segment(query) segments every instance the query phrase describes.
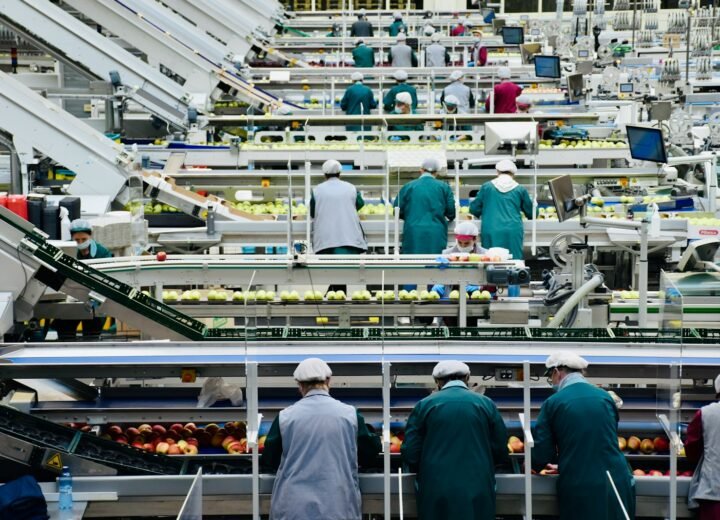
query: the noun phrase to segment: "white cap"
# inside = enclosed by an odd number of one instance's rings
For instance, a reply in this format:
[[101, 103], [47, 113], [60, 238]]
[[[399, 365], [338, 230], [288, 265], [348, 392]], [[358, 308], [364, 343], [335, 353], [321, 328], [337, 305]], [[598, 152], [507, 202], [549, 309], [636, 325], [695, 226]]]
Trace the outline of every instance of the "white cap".
[[407, 71], [400, 69], [396, 71], [395, 71], [393, 75], [394, 79], [398, 81], [405, 81], [408, 79], [408, 75]]
[[455, 227], [454, 232], [455, 235], [459, 235], [472, 236], [477, 237], [479, 233], [477, 226], [472, 222], [468, 221], [458, 222]]
[[92, 233], [92, 227], [89, 221], [84, 219], [77, 219], [72, 221], [70, 228], [70, 233], [83, 232]]
[[406, 37], [405, 33], [399, 33], [396, 38], [398, 42], [399, 41], [406, 41], [407, 37]]
[[438, 379], [443, 379], [454, 375], [465, 376], [470, 374], [470, 370], [467, 364], [454, 360], [445, 360], [438, 363], [434, 368], [432, 374], [433, 378]]
[[436, 157], [429, 157], [424, 159], [421, 166], [421, 170], [433, 173], [440, 171], [442, 166], [440, 160]]
[[363, 39], [362, 38], [358, 38], [357, 40], [356, 38], [355, 45], [357, 46], [365, 43]]
[[433, 26], [429, 25], [425, 25], [423, 31], [424, 35], [427, 36], [434, 36], [435, 32], [435, 30]]
[[402, 19], [402, 15], [401, 12], [394, 12], [393, 16], [395, 20], [400, 20]]
[[515, 163], [511, 160], [507, 159], [503, 159], [497, 163], [495, 167], [497, 172], [516, 174], [517, 172], [517, 167]]
[[332, 376], [332, 372], [329, 366], [322, 360], [318, 358], [308, 358], [300, 363], [295, 370], [293, 375], [295, 380], [299, 382], [305, 382], [324, 381]]
[[324, 162], [322, 166], [322, 170], [324, 174], [328, 174], [333, 175], [341, 173], [342, 169], [341, 163], [336, 160], [331, 159]]
[[456, 106], [459, 104], [459, 100], [456, 96], [451, 94], [444, 98], [444, 103], [447, 105], [451, 105]]
[[719, 374], [715, 380], [714, 387], [715, 385], [716, 394], [720, 394], [720, 376]]
[[460, 80], [463, 76], [463, 72], [459, 70], [456, 70], [451, 73], [450, 78], [451, 81], [455, 81]]
[[501, 79], [510, 79], [511, 77], [511, 72], [509, 67], [500, 67], [498, 70], [498, 77]]
[[396, 95], [395, 100], [396, 103], [401, 103], [409, 106], [412, 105], [412, 97], [410, 93], [406, 92], [401, 92]]
[[550, 355], [547, 359], [545, 364], [546, 366], [546, 373], [549, 373], [553, 369], [563, 367], [575, 370], [585, 370], [588, 366], [588, 362], [577, 354], [570, 352], [557, 352]]
[[363, 81], [364, 77], [362, 73], [360, 72], [353, 72], [351, 76], [351, 80], [355, 82], [359, 81]]
[[366, 14], [366, 9], [363, 8], [359, 10], [358, 15], [361, 16], [365, 16]]
[[439, 42], [441, 38], [441, 34], [437, 32], [433, 32], [431, 37], [431, 41], [434, 42]]

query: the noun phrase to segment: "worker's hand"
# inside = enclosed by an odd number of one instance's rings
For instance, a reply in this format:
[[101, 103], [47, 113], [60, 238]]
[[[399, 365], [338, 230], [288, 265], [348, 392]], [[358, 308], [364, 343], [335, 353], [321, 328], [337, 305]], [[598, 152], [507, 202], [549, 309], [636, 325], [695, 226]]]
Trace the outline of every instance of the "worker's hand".
[[438, 264], [438, 268], [443, 269], [449, 267], [450, 262], [448, 258], [443, 256], [440, 256], [436, 258], [436, 260]]
[[430, 290], [436, 293], [442, 297], [445, 291], [445, 289], [444, 285], [439, 284], [435, 284]]
[[540, 475], [555, 475], [559, 474], [559, 469], [557, 464], [547, 464], [545, 468], [544, 469], [540, 471]]

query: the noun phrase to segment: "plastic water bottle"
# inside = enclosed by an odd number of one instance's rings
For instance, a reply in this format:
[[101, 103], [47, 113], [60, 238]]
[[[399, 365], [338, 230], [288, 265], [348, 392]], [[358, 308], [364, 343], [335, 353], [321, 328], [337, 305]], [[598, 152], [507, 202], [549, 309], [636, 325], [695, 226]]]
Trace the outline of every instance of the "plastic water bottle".
[[59, 510], [73, 510], [72, 485], [72, 477], [69, 469], [67, 466], [63, 466], [62, 471], [58, 480], [59, 504], [58, 503]]

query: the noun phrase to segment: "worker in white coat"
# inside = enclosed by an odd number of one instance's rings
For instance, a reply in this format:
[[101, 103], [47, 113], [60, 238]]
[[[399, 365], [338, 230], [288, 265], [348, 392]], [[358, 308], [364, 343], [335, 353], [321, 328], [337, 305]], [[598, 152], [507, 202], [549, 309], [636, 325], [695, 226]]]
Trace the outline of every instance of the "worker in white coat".
[[426, 57], [426, 67], [447, 67], [450, 63], [450, 55], [446, 48], [440, 43], [441, 35], [438, 33], [433, 33], [431, 37], [431, 44], [426, 47], [425, 55]]
[[399, 33], [396, 39], [396, 44], [391, 47], [389, 51], [390, 62], [392, 67], [401, 68], [409, 68], [418, 66], [418, 61], [415, 51], [409, 46], [406, 43], [407, 38], [405, 33]]
[[444, 103], [445, 97], [452, 95], [458, 100], [457, 109], [458, 113], [465, 114], [475, 107], [475, 99], [471, 89], [463, 83], [463, 72], [459, 70], [455, 70], [450, 76], [451, 83], [443, 89], [441, 97], [441, 103]]
[[365, 466], [373, 463], [381, 448], [380, 439], [368, 430], [363, 417], [354, 407], [344, 404], [329, 395], [332, 370], [322, 359], [309, 358], [300, 363], [293, 373], [303, 399], [281, 411], [274, 421], [266, 438], [261, 461], [261, 466], [277, 471], [272, 493], [270, 520], [361, 520], [361, 499], [357, 465]]

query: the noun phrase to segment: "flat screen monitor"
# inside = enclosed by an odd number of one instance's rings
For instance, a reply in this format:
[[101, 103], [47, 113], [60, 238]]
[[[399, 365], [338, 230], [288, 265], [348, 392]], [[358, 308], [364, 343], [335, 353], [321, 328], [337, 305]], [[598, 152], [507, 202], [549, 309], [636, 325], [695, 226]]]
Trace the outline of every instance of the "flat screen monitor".
[[619, 89], [620, 93], [633, 93], [633, 83], [620, 83], [619, 85]]
[[583, 74], [572, 74], [567, 77], [567, 87], [569, 100], [572, 102], [580, 101], [583, 97], [584, 82], [584, 78]]
[[582, 50], [578, 50], [577, 55], [578, 58], [583, 58], [587, 59], [589, 56], [589, 50], [585, 49], [580, 49]]
[[546, 56], [538, 55], [534, 57], [535, 69], [535, 76], [539, 77], [559, 79], [561, 77], [560, 68], [560, 58], [557, 56]]
[[503, 44], [508, 45], [519, 45], [524, 43], [524, 35], [522, 27], [502, 27], [502, 36]]
[[556, 209], [558, 220], [562, 222], [579, 215], [580, 207], [575, 204], [575, 195], [571, 177], [568, 174], [563, 176], [557, 177], [548, 181], [548, 186]]
[[631, 157], [636, 160], [640, 160], [659, 163], [667, 163], [667, 153], [664, 142], [662, 131], [656, 128], [633, 126], [626, 126]]
[[502, 29], [505, 25], [507, 21], [503, 18], [494, 18], [492, 21], [493, 33], [497, 35], [501, 33]]
[[525, 43], [520, 46], [521, 55], [521, 59], [523, 64], [527, 64], [531, 63], [533, 56], [540, 53], [542, 47], [540, 43]]

